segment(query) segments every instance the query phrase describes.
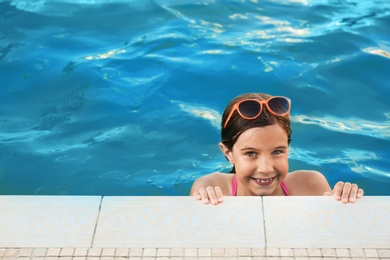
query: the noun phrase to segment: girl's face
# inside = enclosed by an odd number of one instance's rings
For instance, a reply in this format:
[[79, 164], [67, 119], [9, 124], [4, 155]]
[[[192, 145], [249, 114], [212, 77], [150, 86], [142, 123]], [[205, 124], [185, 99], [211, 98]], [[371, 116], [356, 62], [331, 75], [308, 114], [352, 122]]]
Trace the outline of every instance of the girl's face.
[[269, 126], [252, 128], [247, 130], [241, 134], [231, 150], [224, 149], [224, 153], [231, 163], [235, 165], [236, 173], [238, 184], [237, 191], [237, 195], [246, 196], [280, 195], [284, 194], [281, 188], [280, 184], [285, 178], [288, 172], [288, 138], [287, 134], [279, 124], [275, 124]]

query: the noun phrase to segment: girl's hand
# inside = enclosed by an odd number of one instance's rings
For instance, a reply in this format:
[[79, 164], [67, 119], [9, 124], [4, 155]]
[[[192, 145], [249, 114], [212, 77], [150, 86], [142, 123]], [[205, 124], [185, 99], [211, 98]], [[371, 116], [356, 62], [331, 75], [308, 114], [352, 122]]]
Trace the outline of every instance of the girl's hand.
[[364, 191], [357, 186], [356, 184], [352, 184], [348, 182], [343, 182], [339, 181], [334, 187], [333, 191], [330, 192], [328, 191], [324, 193], [324, 196], [334, 196], [335, 199], [345, 204], [349, 202], [353, 204], [356, 200], [356, 199], [360, 198], [364, 195]]
[[214, 205], [218, 204], [223, 202], [223, 194], [221, 189], [219, 186], [211, 187], [213, 186], [209, 186], [205, 188], [203, 187], [199, 188], [199, 190], [193, 193], [194, 198], [198, 200], [202, 200], [203, 203], [206, 204], [210, 203]]

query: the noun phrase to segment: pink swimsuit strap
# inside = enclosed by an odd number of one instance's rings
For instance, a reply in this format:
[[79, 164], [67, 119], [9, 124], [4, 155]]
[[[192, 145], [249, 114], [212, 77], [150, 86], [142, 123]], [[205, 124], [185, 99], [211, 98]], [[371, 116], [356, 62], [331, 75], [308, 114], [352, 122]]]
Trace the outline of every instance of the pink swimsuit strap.
[[286, 196], [289, 196], [289, 193], [287, 187], [283, 181], [282, 181], [280, 185], [281, 185], [281, 187], [283, 190]]
[[236, 196], [237, 190], [237, 182], [236, 175], [234, 175], [232, 183], [232, 196]]
[[[232, 196], [236, 196], [237, 190], [237, 182], [236, 175], [234, 175], [232, 183]], [[281, 187], [283, 190], [286, 196], [289, 196], [289, 193], [287, 188], [284, 182], [281, 182]]]

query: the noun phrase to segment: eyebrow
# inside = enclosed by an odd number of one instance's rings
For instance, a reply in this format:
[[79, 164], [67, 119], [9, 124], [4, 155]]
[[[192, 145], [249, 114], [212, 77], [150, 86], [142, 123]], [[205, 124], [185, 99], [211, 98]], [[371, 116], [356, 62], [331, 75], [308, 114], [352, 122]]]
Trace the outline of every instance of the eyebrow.
[[282, 146], [284, 145], [280, 146], [279, 146], [274, 149], [287, 149], [287, 146]]
[[[251, 150], [260, 150], [252, 147], [245, 147], [241, 149], [240, 150], [240, 151]], [[287, 149], [287, 146], [280, 146], [273, 148], [273, 150], [280, 149]]]

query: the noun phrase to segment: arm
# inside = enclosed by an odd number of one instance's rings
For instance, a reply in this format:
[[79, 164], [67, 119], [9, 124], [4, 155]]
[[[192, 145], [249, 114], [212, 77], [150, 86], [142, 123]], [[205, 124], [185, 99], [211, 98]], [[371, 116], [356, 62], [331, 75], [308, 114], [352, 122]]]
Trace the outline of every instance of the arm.
[[224, 182], [223, 174], [219, 173], [213, 173], [201, 177], [196, 180], [193, 184], [191, 190], [190, 195], [192, 195], [195, 199], [200, 200], [205, 204], [211, 203], [211, 204], [215, 205], [223, 201], [223, 189], [226, 189]]

